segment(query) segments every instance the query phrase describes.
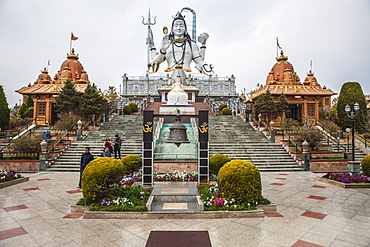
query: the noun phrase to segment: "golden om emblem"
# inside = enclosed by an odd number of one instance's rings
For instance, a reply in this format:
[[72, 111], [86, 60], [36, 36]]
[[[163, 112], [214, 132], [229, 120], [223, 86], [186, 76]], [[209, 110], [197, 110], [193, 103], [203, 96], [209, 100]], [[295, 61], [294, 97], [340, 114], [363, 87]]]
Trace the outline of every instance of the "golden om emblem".
[[199, 129], [200, 133], [204, 133], [208, 132], [208, 123], [204, 122], [203, 124], [199, 126]]
[[143, 127], [142, 125], [143, 131], [143, 132], [148, 133], [148, 132], [152, 132], [153, 127], [151, 126], [152, 124], [152, 122], [147, 122]]

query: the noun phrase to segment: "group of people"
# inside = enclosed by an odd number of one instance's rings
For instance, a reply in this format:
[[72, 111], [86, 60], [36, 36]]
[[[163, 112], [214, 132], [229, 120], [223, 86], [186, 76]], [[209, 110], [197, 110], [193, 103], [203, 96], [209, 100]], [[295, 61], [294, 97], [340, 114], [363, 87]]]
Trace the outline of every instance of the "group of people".
[[[100, 155], [100, 157], [112, 157], [112, 150], [114, 153], [114, 158], [117, 159], [121, 159], [121, 155], [120, 151], [122, 143], [122, 138], [117, 134], [116, 133], [114, 141], [112, 142], [108, 139], [105, 140], [103, 152]], [[82, 174], [84, 170], [88, 163], [94, 160], [94, 156], [90, 153], [90, 147], [86, 147], [84, 152], [81, 157], [80, 166], [80, 175], [79, 184], [78, 188], [81, 188], [81, 182]]]
[[110, 139], [106, 139], [104, 145], [104, 149], [102, 153], [101, 152], [100, 157], [112, 157], [112, 153], [114, 152], [114, 155], [115, 159], [121, 159], [121, 155], [120, 151], [122, 143], [122, 137], [121, 139], [117, 133], [114, 140], [112, 143]]

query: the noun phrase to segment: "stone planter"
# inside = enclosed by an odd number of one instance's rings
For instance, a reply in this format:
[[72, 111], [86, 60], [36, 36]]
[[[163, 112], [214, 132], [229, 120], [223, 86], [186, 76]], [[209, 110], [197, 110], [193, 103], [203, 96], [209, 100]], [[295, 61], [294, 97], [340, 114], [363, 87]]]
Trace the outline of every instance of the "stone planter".
[[316, 178], [318, 181], [326, 183], [339, 187], [347, 189], [348, 188], [354, 189], [359, 188], [370, 188], [370, 183], [344, 183], [337, 181], [324, 178]]
[[4, 188], [10, 186], [21, 183], [28, 181], [29, 181], [29, 177], [24, 177], [26, 178], [21, 178], [5, 182], [1, 183], [0, 184], [0, 188]]
[[310, 171], [313, 172], [347, 172], [348, 170], [347, 164], [347, 160], [324, 160], [317, 159], [319, 160], [310, 160]]

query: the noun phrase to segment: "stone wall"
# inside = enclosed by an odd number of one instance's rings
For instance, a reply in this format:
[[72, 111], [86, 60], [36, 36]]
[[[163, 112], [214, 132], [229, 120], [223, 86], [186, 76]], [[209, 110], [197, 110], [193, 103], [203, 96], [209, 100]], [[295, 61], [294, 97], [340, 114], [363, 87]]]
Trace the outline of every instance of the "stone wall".
[[0, 163], [0, 170], [12, 170], [18, 172], [38, 172], [39, 170], [39, 161], [37, 160], [1, 160]]
[[347, 160], [310, 160], [310, 171], [313, 172], [347, 172], [348, 170], [347, 164]]
[[154, 162], [154, 172], [157, 173], [172, 173], [176, 171], [196, 172], [198, 172], [198, 162]]

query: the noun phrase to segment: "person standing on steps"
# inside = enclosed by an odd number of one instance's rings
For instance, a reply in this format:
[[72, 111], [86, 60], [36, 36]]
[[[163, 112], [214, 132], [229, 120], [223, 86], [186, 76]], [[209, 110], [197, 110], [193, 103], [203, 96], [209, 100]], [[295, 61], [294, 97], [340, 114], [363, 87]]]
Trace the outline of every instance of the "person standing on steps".
[[121, 159], [121, 155], [120, 151], [122, 143], [122, 139], [120, 138], [118, 134], [116, 134], [115, 137], [113, 144], [114, 142], [114, 155], [116, 160], [117, 158], [117, 152], [118, 154], [118, 159]]
[[78, 189], [79, 188], [83, 187], [81, 186], [82, 174], [85, 168], [90, 161], [94, 160], [94, 156], [90, 153], [90, 147], [86, 147], [84, 152], [81, 157], [80, 168], [80, 176]]
[[105, 147], [103, 151], [100, 155], [100, 157], [111, 157], [111, 153], [107, 147]]

